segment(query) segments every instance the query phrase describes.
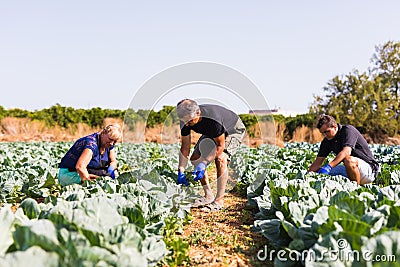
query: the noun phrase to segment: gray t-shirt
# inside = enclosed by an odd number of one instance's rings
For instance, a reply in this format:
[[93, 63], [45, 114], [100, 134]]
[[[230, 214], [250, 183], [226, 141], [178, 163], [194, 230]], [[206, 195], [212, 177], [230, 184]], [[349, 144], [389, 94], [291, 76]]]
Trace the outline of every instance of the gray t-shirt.
[[221, 106], [209, 104], [205, 104], [203, 105], [199, 105], [201, 112], [201, 120], [193, 126], [185, 126], [181, 121], [181, 135], [185, 136], [189, 135], [191, 130], [206, 136], [213, 138], [217, 137], [223, 134], [227, 135], [231, 134], [235, 132], [235, 126], [239, 118], [237, 114], [232, 111]]
[[372, 168], [376, 173], [378, 169], [378, 164], [375, 159], [374, 156], [368, 146], [368, 144], [365, 139], [357, 129], [351, 125], [343, 125], [338, 124], [338, 131], [335, 137], [331, 140], [324, 138], [320, 145], [320, 148], [317, 157], [327, 157], [332, 151], [336, 156], [345, 147], [352, 147], [351, 156], [359, 158], [370, 164]]

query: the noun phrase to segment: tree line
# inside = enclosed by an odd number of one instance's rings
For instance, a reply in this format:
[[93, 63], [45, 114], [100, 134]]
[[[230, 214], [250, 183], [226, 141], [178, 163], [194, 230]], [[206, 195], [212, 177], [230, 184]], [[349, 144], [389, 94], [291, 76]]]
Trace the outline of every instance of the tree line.
[[389, 41], [384, 44], [376, 46], [375, 51], [370, 61], [371, 64], [368, 70], [362, 72], [356, 69], [349, 73], [344, 75], [338, 75], [331, 79], [324, 88], [325, 95], [319, 96], [315, 96], [314, 101], [310, 109], [310, 114], [319, 114], [323, 113], [331, 115], [339, 122], [343, 124], [351, 124], [357, 128], [363, 133], [392, 136], [400, 133], [400, 99], [399, 95], [400, 81], [400, 42]]
[[175, 111], [173, 112], [175, 108], [171, 106], [164, 106], [160, 111], [146, 110], [140, 109], [136, 111], [132, 109], [123, 110], [115, 109], [105, 109], [98, 107], [87, 109], [77, 109], [70, 107], [61, 106], [59, 103], [48, 108], [40, 110], [30, 111], [17, 108], [11, 109], [6, 109], [0, 105], [0, 119], [7, 117], [24, 118], [28, 118], [32, 120], [42, 121], [48, 126], [52, 127], [56, 125], [65, 128], [78, 123], [85, 123], [91, 127], [98, 128], [102, 126], [104, 118], [115, 118], [120, 119], [126, 123], [129, 127], [134, 128], [135, 123], [139, 122], [139, 121], [147, 123], [146, 127], [153, 127], [159, 124], [165, 124], [170, 125], [179, 121]]
[[[71, 107], [67, 107], [57, 104], [47, 108], [35, 111], [30, 111], [17, 108], [11, 109], [6, 109], [0, 105], [0, 120], [5, 117], [26, 118], [44, 122], [47, 126], [52, 127], [57, 126], [65, 128], [76, 125], [78, 123], [84, 123], [94, 128], [98, 128], [102, 127], [104, 118], [113, 118], [120, 119], [133, 131], [137, 122], [145, 122], [147, 127], [151, 128], [161, 124], [168, 126], [179, 123], [179, 119], [174, 106], [165, 106], [159, 111], [140, 109], [136, 111], [132, 109], [123, 110], [113, 109], [103, 109], [99, 107], [88, 109], [76, 109]], [[285, 117], [282, 115], [263, 115], [241, 114], [239, 115], [251, 136], [254, 130], [251, 126], [255, 126], [258, 122], [273, 121], [286, 124], [287, 136], [290, 137], [296, 128], [303, 125], [312, 127], [314, 118], [308, 114], [298, 115], [295, 117]]]

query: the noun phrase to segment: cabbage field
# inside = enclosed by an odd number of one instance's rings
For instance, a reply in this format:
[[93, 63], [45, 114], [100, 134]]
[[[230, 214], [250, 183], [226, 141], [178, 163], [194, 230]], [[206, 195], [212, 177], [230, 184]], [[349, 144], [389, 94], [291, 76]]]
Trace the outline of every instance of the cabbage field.
[[[120, 176], [115, 181], [105, 176], [93, 182], [61, 188], [56, 179], [58, 162], [72, 143], [0, 143], [0, 266], [66, 266], [150, 266], [161, 265], [174, 266], [191, 262], [188, 258], [189, 242], [179, 235], [184, 224], [190, 223], [190, 205], [199, 189], [192, 184], [188, 187], [177, 185], [175, 181], [179, 145], [135, 144], [117, 144]], [[248, 208], [256, 211], [253, 230], [265, 237], [265, 244], [270, 251], [281, 252], [268, 255], [279, 266], [400, 266], [400, 147], [377, 145], [371, 147], [382, 168], [373, 185], [359, 186], [344, 177], [307, 173], [307, 168], [316, 155], [319, 146], [302, 143], [291, 143], [282, 148], [263, 145], [256, 149], [243, 146], [230, 163], [238, 183], [236, 189], [245, 193], [248, 199]], [[259, 257], [261, 264], [266, 257]]]
[[[319, 146], [307, 144], [287, 144], [285, 148], [263, 147], [257, 150], [245, 149], [240, 152], [247, 157], [241, 159], [239, 155], [233, 163], [247, 191], [248, 206], [257, 208], [259, 212], [255, 215], [256, 219], [253, 230], [262, 234], [274, 250], [281, 253], [273, 255], [275, 266], [400, 266], [400, 148], [377, 145], [372, 146], [372, 150], [381, 165], [381, 170], [374, 185], [360, 186], [341, 176], [329, 176], [313, 173], [307, 173], [307, 168], [316, 155]], [[261, 260], [269, 258], [264, 251]]]
[[[31, 266], [153, 266], [159, 263], [174, 266], [186, 260], [188, 244], [177, 235], [186, 219], [189, 211], [193, 190], [176, 185], [172, 177], [178, 161], [170, 151], [177, 152], [177, 146], [162, 147], [153, 144], [139, 145], [122, 144], [119, 148], [121, 175], [115, 180], [105, 177], [100, 178], [93, 182], [87, 182], [83, 185], [73, 185], [61, 188], [56, 180], [57, 164], [72, 143], [0, 143], [0, 202], [3, 207], [0, 211], [0, 266], [27, 266], [28, 261]], [[10, 205], [23, 201], [15, 213], [11, 212]]]

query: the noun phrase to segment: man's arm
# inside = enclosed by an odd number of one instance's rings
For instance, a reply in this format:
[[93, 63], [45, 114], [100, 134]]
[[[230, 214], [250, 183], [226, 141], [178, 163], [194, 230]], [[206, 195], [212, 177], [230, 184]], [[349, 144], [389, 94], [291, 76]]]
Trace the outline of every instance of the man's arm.
[[[337, 166], [337, 165], [341, 163], [346, 156], [351, 155], [352, 148], [347, 146], [342, 149], [342, 151], [328, 164], [333, 168]], [[325, 157], [317, 157], [315, 161], [311, 164], [308, 171], [316, 172], [320, 169]]]
[[351, 155], [352, 148], [348, 146], [345, 146], [337, 155], [329, 164], [332, 168], [333, 168], [342, 162], [346, 157]]
[[179, 159], [178, 171], [180, 172], [184, 172], [185, 168], [187, 165], [187, 163], [190, 151], [191, 138], [190, 133], [189, 135], [181, 137], [181, 146], [180, 150]]
[[317, 157], [315, 160], [310, 166], [308, 170], [310, 172], [318, 172], [321, 167], [321, 166], [325, 159], [325, 157]]

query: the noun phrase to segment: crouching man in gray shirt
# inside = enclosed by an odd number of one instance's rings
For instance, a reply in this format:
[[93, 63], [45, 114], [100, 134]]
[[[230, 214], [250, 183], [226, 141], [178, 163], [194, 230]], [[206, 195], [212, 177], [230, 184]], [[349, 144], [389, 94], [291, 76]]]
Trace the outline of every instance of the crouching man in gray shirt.
[[[360, 185], [371, 183], [375, 179], [379, 169], [379, 166], [367, 144], [365, 139], [356, 128], [351, 125], [339, 125], [332, 116], [326, 115], [321, 115], [316, 126], [324, 137], [320, 145], [320, 149], [316, 158], [309, 168], [309, 171], [332, 175], [341, 175], [346, 177]], [[331, 162], [321, 167], [321, 166], [325, 159], [332, 151], [336, 156]]]

